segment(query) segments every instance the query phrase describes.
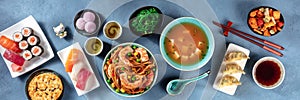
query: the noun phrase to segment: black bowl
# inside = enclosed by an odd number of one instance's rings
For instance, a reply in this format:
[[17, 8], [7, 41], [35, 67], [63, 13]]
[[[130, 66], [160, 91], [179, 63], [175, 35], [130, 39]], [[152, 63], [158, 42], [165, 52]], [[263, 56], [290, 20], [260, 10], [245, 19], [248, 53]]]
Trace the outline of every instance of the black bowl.
[[[89, 9], [82, 9], [84, 10], [80, 10], [75, 16], [73, 20], [73, 25], [76, 31], [82, 35], [87, 36], [96, 36], [98, 33], [100, 29], [101, 24], [101, 20], [99, 14], [93, 10]], [[77, 19], [81, 18], [85, 12], [90, 12], [94, 13], [95, 17], [95, 21], [94, 21], [96, 25], [96, 30], [94, 32], [90, 33], [86, 32], [85, 30], [81, 30], [76, 27], [76, 23]]]
[[[162, 26], [163, 16], [161, 10], [160, 11], [157, 7], [151, 6], [146, 6], [138, 9], [134, 12], [133, 13], [130, 17], [129, 20], [129, 27], [131, 31], [135, 34], [139, 36], [143, 36], [143, 35], [155, 33], [159, 31], [160, 29], [161, 24]], [[149, 16], [149, 14], [145, 17], [144, 16], [145, 20], [142, 20], [137, 23], [141, 23], [146, 21], [148, 20], [157, 21], [155, 27], [154, 25], [154, 29], [152, 30], [148, 28], [149, 29], [145, 29], [145, 31], [137, 31], [132, 24], [136, 19], [137, 21], [139, 17], [138, 16], [141, 12], [142, 11], [146, 11], [144, 10], [151, 11], [151, 9], [155, 9], [155, 10], [158, 15], [159, 16], [154, 15], [155, 13], [150, 14], [152, 16]], [[155, 20], [154, 16], [158, 18]], [[146, 25], [144, 23], [141, 25]], [[144, 27], [146, 26], [142, 26]]]
[[[260, 7], [253, 8], [253, 9], [249, 11], [247, 18], [247, 24], [249, 28], [250, 28], [252, 32], [256, 33], [256, 34], [264, 36], [264, 34], [262, 31], [263, 34], [261, 34], [255, 31], [254, 30], [250, 25], [249, 22], [250, 17], [250, 13], [253, 11], [258, 10], [261, 8], [268, 8], [273, 10], [274, 11], [280, 11], [272, 7], [266, 6], [258, 6]], [[280, 17], [279, 21], [282, 22], [283, 22], [283, 25], [284, 23], [284, 19], [282, 15], [282, 13], [280, 13]], [[272, 36], [273, 36], [280, 32], [280, 30], [279, 30], [273, 34], [269, 34]], [[281, 27], [281, 31], [283, 29], [284, 25], [283, 26]], [[255, 16], [254, 18], [256, 18]], [[277, 23], [276, 24], [277, 26]]]
[[31, 80], [36, 76], [43, 73], [52, 73], [59, 77], [61, 80], [63, 88], [62, 92], [58, 99], [59, 100], [61, 100], [63, 96], [64, 90], [64, 84], [62, 78], [62, 76], [54, 71], [49, 69], [42, 69], [38, 70], [34, 72], [30, 75], [26, 81], [25, 90], [26, 96], [28, 100], [32, 100], [31, 99], [28, 93], [28, 86]]

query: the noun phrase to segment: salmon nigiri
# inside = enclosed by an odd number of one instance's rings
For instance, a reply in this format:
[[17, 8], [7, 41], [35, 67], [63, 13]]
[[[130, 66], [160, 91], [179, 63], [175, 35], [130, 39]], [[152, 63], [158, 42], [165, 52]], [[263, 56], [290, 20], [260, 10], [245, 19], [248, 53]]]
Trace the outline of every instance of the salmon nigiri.
[[6, 49], [12, 51], [16, 53], [20, 53], [23, 51], [18, 47], [18, 43], [10, 39], [5, 36], [1, 36], [0, 39], [0, 45]]
[[80, 50], [76, 49], [75, 50], [74, 48], [70, 50], [68, 57], [65, 64], [65, 68], [66, 72], [72, 72], [72, 69], [75, 63], [76, 63], [81, 59], [83, 54], [82, 53]]

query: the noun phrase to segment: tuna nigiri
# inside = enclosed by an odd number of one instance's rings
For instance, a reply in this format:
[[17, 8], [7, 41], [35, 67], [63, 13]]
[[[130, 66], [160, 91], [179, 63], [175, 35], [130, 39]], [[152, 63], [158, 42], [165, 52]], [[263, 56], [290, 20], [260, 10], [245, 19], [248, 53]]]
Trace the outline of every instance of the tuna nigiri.
[[77, 75], [77, 80], [76, 87], [81, 90], [85, 90], [86, 85], [87, 81], [89, 78], [91, 74], [91, 72], [85, 68], [81, 68], [83, 69], [80, 69], [79, 73]]
[[6, 50], [3, 55], [3, 57], [17, 65], [22, 66], [23, 66], [23, 65], [25, 61], [25, 59], [21, 56], [11, 51], [7, 50]]
[[11, 66], [11, 67], [14, 73], [15, 72], [19, 72], [23, 71], [23, 67], [13, 63]]
[[66, 72], [72, 72], [72, 69], [75, 63], [76, 63], [81, 59], [83, 54], [82, 53], [80, 50], [76, 49], [71, 49], [68, 56], [67, 60], [65, 64], [65, 68]]
[[5, 36], [1, 36], [0, 39], [0, 45], [6, 49], [12, 51], [16, 53], [20, 53], [23, 51], [18, 47], [18, 43], [10, 39]]

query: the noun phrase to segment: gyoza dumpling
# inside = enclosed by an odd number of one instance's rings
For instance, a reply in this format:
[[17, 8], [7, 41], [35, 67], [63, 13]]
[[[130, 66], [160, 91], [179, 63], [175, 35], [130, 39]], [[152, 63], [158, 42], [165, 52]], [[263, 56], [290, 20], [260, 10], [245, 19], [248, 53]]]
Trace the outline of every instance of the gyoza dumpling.
[[233, 52], [227, 53], [227, 55], [225, 57], [225, 62], [231, 62], [244, 59], [249, 59], [249, 57], [244, 53], [239, 51], [235, 51]]
[[237, 85], [235, 86], [240, 85], [242, 84], [235, 78], [235, 77], [227, 75], [226, 75], [221, 78], [219, 86], [220, 88], [228, 86], [232, 86]]
[[229, 63], [231, 64], [226, 64], [225, 70], [223, 72], [224, 75], [235, 74], [236, 73], [240, 73], [245, 74], [245, 73], [239, 65], [235, 63]]

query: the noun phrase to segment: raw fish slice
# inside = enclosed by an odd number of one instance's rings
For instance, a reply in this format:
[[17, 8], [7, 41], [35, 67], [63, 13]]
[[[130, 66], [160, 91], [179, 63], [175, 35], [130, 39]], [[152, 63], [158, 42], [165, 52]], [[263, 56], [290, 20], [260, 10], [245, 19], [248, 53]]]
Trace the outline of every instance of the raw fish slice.
[[66, 72], [72, 72], [73, 65], [79, 61], [82, 56], [83, 55], [81, 51], [77, 49], [71, 49], [68, 56], [67, 60], [65, 64]]
[[16, 64], [16, 65], [23, 66], [23, 65], [25, 61], [25, 59], [19, 55], [11, 51], [7, 50], [6, 50], [3, 55], [4, 57], [5, 58], [10, 61]]
[[17, 53], [21, 53], [23, 51], [17, 46], [19, 46], [18, 43], [10, 39], [5, 36], [1, 36], [0, 39], [0, 45], [6, 49], [10, 50]]
[[13, 63], [11, 66], [11, 67], [14, 73], [15, 72], [19, 72], [23, 71], [23, 67]]
[[82, 68], [77, 75], [77, 78], [76, 87], [81, 90], [85, 90], [86, 85], [87, 81], [92, 73], [87, 69], [86, 68]]
[[86, 68], [87, 65], [83, 64], [85, 63], [79, 62], [75, 64], [74, 63], [71, 74], [70, 76], [73, 81], [77, 81], [78, 76], [77, 78], [77, 76], [81, 70], [82, 68]]

